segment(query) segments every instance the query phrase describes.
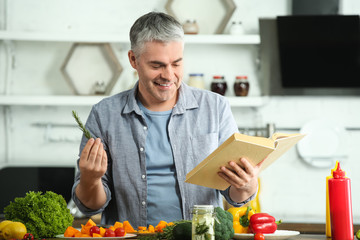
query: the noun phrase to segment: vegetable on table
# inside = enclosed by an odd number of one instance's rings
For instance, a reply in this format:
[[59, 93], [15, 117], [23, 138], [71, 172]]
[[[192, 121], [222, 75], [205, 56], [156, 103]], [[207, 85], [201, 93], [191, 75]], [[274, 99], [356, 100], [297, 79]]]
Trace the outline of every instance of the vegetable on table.
[[175, 226], [173, 229], [173, 234], [174, 240], [191, 240], [192, 238], [192, 224], [189, 220], [189, 222], [185, 222], [177, 224]]
[[23, 239], [28, 240], [34, 240], [34, 236], [30, 233], [26, 233], [23, 238]]
[[251, 232], [256, 234], [258, 233], [269, 234], [274, 233], [277, 229], [277, 225], [281, 223], [281, 220], [276, 222], [275, 218], [272, 216], [266, 213], [256, 213], [252, 215], [250, 219], [250, 225], [249, 225]]
[[41, 191], [37, 192], [29, 191], [25, 197], [16, 197], [9, 205], [4, 208], [5, 219], [9, 220], [22, 222], [27, 228], [27, 232], [32, 233], [35, 238], [55, 237], [56, 235], [64, 233], [68, 226], [71, 226], [73, 222], [73, 217], [67, 207], [66, 201], [62, 196], [51, 191], [48, 191], [43, 194]]
[[237, 233], [250, 233], [249, 226], [250, 218], [254, 213], [255, 215], [255, 210], [251, 209], [253, 208], [249, 206], [245, 206], [241, 207], [237, 207], [229, 208], [228, 211], [229, 212], [233, 215], [233, 224], [234, 232]]
[[356, 238], [359, 239], [360, 239], [360, 231], [359, 229], [356, 233]]
[[265, 240], [265, 237], [263, 233], [257, 233], [256, 235], [255, 233], [254, 240]]
[[226, 240], [231, 239], [234, 235], [233, 220], [233, 216], [230, 212], [226, 211], [219, 207], [216, 207], [215, 210], [216, 215], [215, 228], [215, 239], [218, 240]]

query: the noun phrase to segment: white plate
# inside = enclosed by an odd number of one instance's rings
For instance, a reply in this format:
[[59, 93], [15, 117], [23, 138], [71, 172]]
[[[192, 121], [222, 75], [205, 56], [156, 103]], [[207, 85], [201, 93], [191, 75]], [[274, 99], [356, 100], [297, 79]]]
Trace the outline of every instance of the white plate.
[[85, 238], [87, 237], [64, 237], [64, 235], [62, 234], [60, 235], [56, 235], [56, 238], [60, 238], [73, 239], [90, 240], [103, 239], [123, 239], [132, 237], [136, 237], [138, 235], [134, 234], [126, 234], [125, 236], [121, 237], [105, 237], [101, 238], [91, 237]]
[[[270, 240], [272, 239], [274, 240], [289, 239], [294, 236], [296, 236], [300, 234], [300, 232], [296, 231], [280, 230], [276, 230], [275, 233], [271, 234], [264, 234], [266, 240]], [[254, 234], [251, 233], [247, 234], [244, 233], [242, 234], [235, 233], [233, 238], [236, 239], [244, 239], [251, 240], [254, 238]]]

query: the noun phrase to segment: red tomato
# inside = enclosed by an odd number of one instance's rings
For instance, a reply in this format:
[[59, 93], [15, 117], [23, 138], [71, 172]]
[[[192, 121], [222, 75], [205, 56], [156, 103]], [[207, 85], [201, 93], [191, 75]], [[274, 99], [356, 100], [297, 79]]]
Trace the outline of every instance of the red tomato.
[[260, 233], [257, 233], [256, 235], [255, 233], [254, 240], [265, 240], [265, 238], [264, 234]]
[[125, 232], [124, 228], [120, 227], [115, 229], [115, 233], [116, 237], [120, 237], [125, 236]]
[[116, 237], [115, 232], [113, 230], [109, 229], [107, 229], [105, 233], [105, 237]]
[[99, 234], [100, 234], [100, 228], [98, 226], [94, 226], [90, 228], [90, 234], [92, 237], [94, 233]]

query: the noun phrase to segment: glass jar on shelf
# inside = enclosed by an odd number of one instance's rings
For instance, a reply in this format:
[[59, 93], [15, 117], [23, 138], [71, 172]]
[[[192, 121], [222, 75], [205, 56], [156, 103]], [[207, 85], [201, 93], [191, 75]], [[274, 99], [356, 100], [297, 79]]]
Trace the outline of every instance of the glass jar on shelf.
[[212, 205], [194, 205], [193, 209], [192, 210], [192, 239], [195, 240], [215, 240], [215, 213], [214, 206]]
[[205, 84], [204, 80], [203, 75], [202, 73], [191, 73], [190, 75], [189, 73], [188, 85], [194, 87], [202, 89], [205, 89]]
[[224, 96], [226, 92], [227, 88], [227, 84], [225, 79], [224, 76], [220, 75], [214, 75], [211, 84], [211, 91], [219, 94]]
[[241, 76], [236, 76], [234, 84], [234, 91], [236, 96], [247, 96], [249, 91], [249, 84], [247, 76], [243, 75]]
[[237, 21], [233, 21], [230, 27], [229, 33], [232, 35], [242, 35], [244, 34], [244, 30], [243, 25], [241, 21], [235, 22]]
[[199, 27], [195, 19], [188, 19], [183, 25], [183, 29], [185, 34], [198, 34], [199, 30]]

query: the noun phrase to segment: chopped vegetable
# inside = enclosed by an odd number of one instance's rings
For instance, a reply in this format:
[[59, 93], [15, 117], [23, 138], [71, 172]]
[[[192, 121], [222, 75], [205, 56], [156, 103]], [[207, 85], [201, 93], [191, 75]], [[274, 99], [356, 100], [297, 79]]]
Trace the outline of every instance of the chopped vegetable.
[[27, 231], [33, 234], [34, 238], [55, 237], [56, 235], [64, 233], [68, 226], [71, 226], [73, 222], [73, 217], [70, 213], [65, 200], [62, 196], [48, 190], [46, 193], [29, 191], [25, 197], [19, 197], [14, 199], [14, 201], [4, 208], [5, 218], [9, 220], [22, 222], [26, 225]]
[[277, 227], [277, 225], [281, 223], [281, 220], [277, 222], [276, 222], [274, 217], [266, 213], [257, 213], [253, 215], [252, 215], [250, 219], [250, 228], [251, 232], [255, 233], [263, 233], [268, 234], [273, 233], [276, 231]]
[[219, 207], [216, 207], [215, 209], [217, 221], [215, 221], [215, 239], [218, 240], [226, 240], [231, 239], [234, 235], [233, 221], [233, 217], [232, 214], [227, 211], [226, 211]]

